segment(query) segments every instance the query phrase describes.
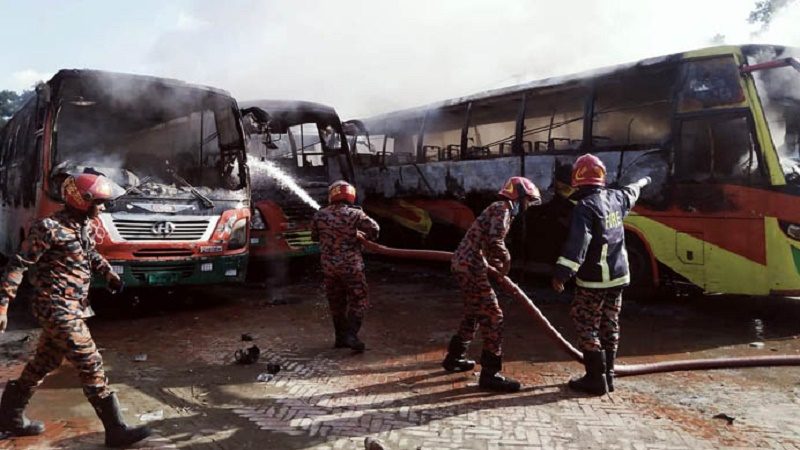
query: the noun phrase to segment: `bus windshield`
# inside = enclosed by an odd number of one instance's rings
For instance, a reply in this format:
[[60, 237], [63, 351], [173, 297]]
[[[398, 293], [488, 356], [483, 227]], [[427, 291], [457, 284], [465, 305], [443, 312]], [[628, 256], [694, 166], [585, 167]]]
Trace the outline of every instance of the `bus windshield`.
[[[754, 77], [759, 95], [762, 102], [772, 138], [776, 149], [780, 157], [788, 180], [795, 182], [800, 181], [800, 71], [791, 66], [787, 66], [754, 72]], [[781, 55], [776, 55], [773, 51], [763, 51], [749, 57], [750, 64], [788, 57], [800, 57], [799, 51], [789, 55], [785, 50]]]
[[125, 189], [131, 188], [129, 195], [166, 198], [193, 198], [192, 187], [206, 196], [222, 200], [239, 198], [246, 192], [246, 177], [242, 170], [243, 144], [237, 120], [235, 102], [229, 97], [195, 88], [139, 86], [139, 91], [128, 92], [118, 89], [88, 91], [83, 85], [79, 96], [67, 86], [66, 93], [61, 100], [54, 131], [56, 136], [53, 155], [54, 167], [66, 172], [92, 170], [108, 176]]

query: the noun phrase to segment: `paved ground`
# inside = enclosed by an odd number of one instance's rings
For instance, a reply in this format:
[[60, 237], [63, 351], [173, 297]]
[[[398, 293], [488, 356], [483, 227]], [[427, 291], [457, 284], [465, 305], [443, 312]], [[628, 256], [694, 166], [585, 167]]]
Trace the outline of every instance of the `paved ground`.
[[[363, 334], [370, 350], [362, 356], [331, 348], [331, 329], [318, 278], [313, 272], [294, 279], [288, 287], [254, 286], [185, 292], [170, 296], [162, 292], [141, 293], [142, 303], [135, 309], [105, 306], [90, 325], [106, 359], [110, 377], [133, 423], [149, 421], [158, 434], [139, 448], [257, 449], [362, 448], [364, 436], [378, 436], [392, 449], [655, 448], [800, 448], [800, 368], [767, 368], [667, 374], [621, 379], [613, 397], [585, 398], [565, 390], [564, 381], [581, 368], [561, 355], [532, 324], [520, 307], [507, 302], [507, 373], [524, 381], [524, 391], [513, 395], [493, 395], [477, 391], [475, 374], [446, 374], [439, 366], [447, 340], [457, 323], [461, 304], [451, 279], [439, 268], [372, 264], [369, 276], [374, 301]], [[800, 301], [713, 297], [654, 304], [624, 304], [622, 361], [635, 362], [734, 355], [800, 354]], [[30, 415], [45, 420], [49, 429], [44, 437], [0, 441], [0, 448], [96, 448], [102, 440], [98, 421], [79, 390], [74, 370], [65, 365], [47, 380], [33, 400]], [[37, 333], [17, 308], [10, 332], [0, 337], [0, 380], [16, 376]], [[568, 297], [556, 297], [534, 283], [525, 287], [557, 328], [572, 338], [568, 315]], [[232, 365], [234, 351], [251, 343], [241, 341], [241, 334], [250, 333], [263, 353], [259, 363], [248, 366]], [[268, 362], [281, 363], [282, 371], [268, 382], [256, 382]], [[133, 362], [134, 355], [147, 353], [147, 361]], [[714, 417], [720, 413], [734, 418], [732, 422]], [[471, 351], [475, 357], [480, 352], [476, 342]]]

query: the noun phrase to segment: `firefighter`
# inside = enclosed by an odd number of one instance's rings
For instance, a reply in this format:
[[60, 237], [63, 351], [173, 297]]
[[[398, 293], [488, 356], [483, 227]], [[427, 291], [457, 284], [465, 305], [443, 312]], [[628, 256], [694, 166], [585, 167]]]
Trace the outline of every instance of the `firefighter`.
[[489, 265], [505, 275], [510, 271], [510, 255], [504, 241], [514, 217], [524, 212], [529, 205], [542, 203], [538, 188], [529, 179], [522, 177], [510, 177], [498, 194], [500, 199], [489, 205], [473, 223], [455, 251], [451, 263], [451, 270], [462, 292], [464, 300], [464, 315], [457, 333], [450, 340], [446, 357], [442, 363], [444, 369], [451, 372], [461, 372], [473, 369], [475, 362], [466, 358], [467, 349], [477, 330], [481, 329], [483, 341], [479, 387], [488, 390], [515, 392], [520, 389], [520, 383], [499, 374], [502, 367], [502, 340], [503, 314], [489, 280], [488, 273]]
[[76, 176], [68, 176], [62, 184], [62, 196], [67, 206], [50, 216], [37, 221], [32, 225], [19, 253], [10, 260], [0, 282], [0, 330], [4, 331], [7, 324], [7, 310], [9, 302], [14, 298], [26, 270], [35, 292], [32, 301], [32, 310], [42, 328], [35, 355], [27, 364], [19, 378], [7, 383], [0, 402], [0, 431], [10, 435], [27, 436], [42, 434], [45, 428], [43, 422], [27, 419], [24, 411], [34, 391], [48, 374], [59, 367], [64, 357], [78, 370], [84, 393], [94, 408], [105, 429], [105, 445], [112, 447], [129, 445], [144, 439], [151, 434], [147, 427], [129, 427], [123, 420], [116, 394], [110, 390], [103, 367], [103, 362], [85, 321], [93, 315], [87, 299], [92, 272], [103, 276], [112, 290], [122, 290], [122, 283], [105, 258], [98, 253], [95, 247], [93, 221], [104, 208], [104, 203], [112, 198], [114, 185], [107, 177], [85, 173]]
[[312, 239], [319, 242], [321, 255], [321, 262], [324, 278], [324, 287], [335, 329], [335, 348], [349, 347], [356, 352], [363, 352], [366, 346], [357, 336], [362, 324], [368, 301], [368, 293], [359, 235], [371, 240], [376, 240], [379, 233], [379, 225], [360, 208], [354, 205], [356, 194], [355, 187], [344, 181], [336, 181], [329, 186], [328, 197], [329, 205], [316, 213], [312, 221]]
[[565, 283], [572, 277], [576, 276], [576, 288], [570, 314], [576, 328], [579, 339], [579, 346], [583, 353], [585, 376], [568, 381], [569, 388], [591, 394], [600, 395], [613, 391], [614, 364], [619, 340], [619, 316], [621, 308], [623, 290], [630, 280], [623, 221], [638, 199], [641, 190], [650, 180], [646, 178], [620, 189], [606, 189], [606, 168], [600, 159], [593, 155], [587, 154], [578, 158], [573, 166], [571, 185], [577, 190], [571, 197], [576, 203], [571, 215], [569, 233], [556, 264], [551, 284], [558, 293], [563, 292]]

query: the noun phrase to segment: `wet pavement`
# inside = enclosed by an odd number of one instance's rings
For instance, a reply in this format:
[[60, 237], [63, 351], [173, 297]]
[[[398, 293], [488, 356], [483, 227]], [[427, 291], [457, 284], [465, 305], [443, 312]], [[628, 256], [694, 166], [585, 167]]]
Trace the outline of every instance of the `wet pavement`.
[[[372, 304], [362, 334], [369, 349], [363, 356], [332, 348], [332, 329], [318, 274], [312, 268], [287, 280], [287, 286], [253, 283], [246, 286], [197, 289], [169, 294], [162, 291], [141, 292], [136, 307], [111, 297], [102, 303], [90, 326], [105, 358], [109, 376], [132, 423], [150, 422], [157, 434], [138, 448], [259, 449], [362, 448], [365, 436], [380, 437], [391, 449], [652, 448], [800, 448], [800, 368], [786, 367], [671, 373], [619, 379], [617, 393], [601, 398], [582, 397], [565, 389], [564, 382], [582, 369], [557, 350], [543, 333], [535, 329], [523, 308], [503, 298], [506, 315], [505, 373], [524, 382], [522, 393], [498, 395], [477, 391], [475, 373], [447, 374], [439, 367], [447, 341], [459, 322], [462, 304], [449, 274], [439, 266], [392, 265], [382, 261], [368, 262]], [[627, 298], [623, 308], [620, 358], [623, 363], [730, 356], [800, 354], [800, 301], [789, 299], [760, 299], [719, 296], [650, 303]], [[49, 431], [42, 437], [0, 441], [0, 448], [98, 448], [103, 441], [99, 423], [83, 397], [74, 370], [66, 364], [46, 380], [34, 398], [28, 415], [45, 420]], [[12, 311], [10, 331], [0, 336], [0, 379], [17, 376], [38, 332], [18, 305]], [[543, 279], [530, 279], [522, 285], [559, 331], [575, 341], [568, 315], [569, 298], [548, 292]], [[253, 365], [235, 365], [234, 351], [255, 344], [261, 348], [261, 359]], [[264, 382], [267, 363], [280, 364], [281, 370]], [[476, 341], [469, 352], [476, 358], [481, 350]], [[249, 334], [254, 341], [243, 342], [241, 334]]]

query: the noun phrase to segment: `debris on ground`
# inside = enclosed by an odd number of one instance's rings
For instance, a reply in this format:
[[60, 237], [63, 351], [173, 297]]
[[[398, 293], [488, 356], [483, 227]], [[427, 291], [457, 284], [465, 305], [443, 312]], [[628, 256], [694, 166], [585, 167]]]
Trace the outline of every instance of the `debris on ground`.
[[389, 448], [381, 441], [375, 438], [369, 437], [365, 437], [364, 444], [365, 450], [389, 450]]
[[137, 362], [146, 362], [148, 358], [148, 355], [145, 353], [140, 353], [142, 354], [137, 354], [132, 357], [132, 361]]
[[270, 373], [262, 373], [257, 376], [257, 381], [260, 382], [267, 382], [271, 381], [274, 377], [274, 375]]
[[274, 375], [280, 372], [281, 368], [281, 365], [277, 363], [269, 363], [266, 365], [267, 371], [267, 373]]
[[751, 342], [749, 345], [750, 347], [757, 348], [759, 349], [764, 348], [765, 345], [764, 342]]
[[243, 333], [241, 336], [241, 341], [245, 342], [249, 342], [254, 340], [253, 336], [251, 334], [247, 333]]
[[154, 421], [163, 420], [164, 416], [163, 410], [157, 410], [145, 413], [139, 415], [140, 421], [145, 422], [149, 422]]
[[236, 351], [234, 356], [235, 360], [238, 364], [252, 364], [258, 361], [260, 354], [260, 350], [258, 346], [254, 345], [245, 349], [240, 349]]
[[719, 419], [726, 420], [728, 425], [733, 425], [735, 418], [728, 415], [724, 413], [720, 413], [713, 416], [714, 419]]

